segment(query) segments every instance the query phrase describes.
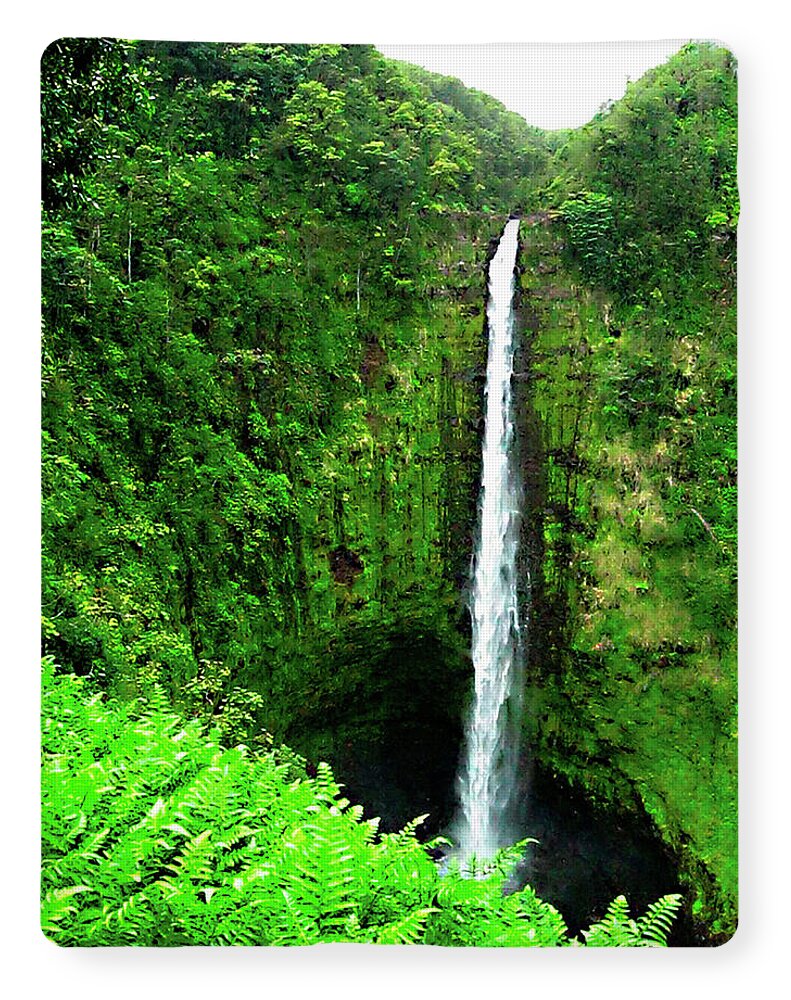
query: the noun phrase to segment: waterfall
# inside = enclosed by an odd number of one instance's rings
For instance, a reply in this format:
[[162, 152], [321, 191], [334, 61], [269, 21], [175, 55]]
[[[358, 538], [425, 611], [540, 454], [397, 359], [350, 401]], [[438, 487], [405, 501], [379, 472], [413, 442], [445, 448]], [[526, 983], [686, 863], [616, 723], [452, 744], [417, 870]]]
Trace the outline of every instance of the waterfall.
[[485, 397], [486, 412], [478, 533], [471, 571], [472, 656], [475, 675], [474, 699], [467, 729], [465, 757], [458, 779], [460, 807], [455, 839], [462, 859], [487, 859], [515, 837], [508, 818], [517, 775], [517, 747], [509, 716], [509, 699], [515, 699], [520, 645], [516, 561], [518, 548], [521, 492], [513, 454], [514, 429], [511, 384], [514, 348], [513, 296], [519, 222], [514, 218], [507, 223], [489, 268], [487, 314], [489, 340]]

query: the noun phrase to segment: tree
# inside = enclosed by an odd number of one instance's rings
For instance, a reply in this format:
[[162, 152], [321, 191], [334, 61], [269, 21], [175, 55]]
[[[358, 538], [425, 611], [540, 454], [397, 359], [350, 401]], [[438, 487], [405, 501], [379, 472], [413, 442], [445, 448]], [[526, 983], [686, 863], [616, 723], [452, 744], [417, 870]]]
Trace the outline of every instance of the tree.
[[105, 38], [88, 39], [62, 38], [50, 44], [43, 54], [41, 62], [42, 172], [42, 196], [45, 208], [52, 209], [84, 200], [81, 182], [101, 161], [119, 155], [137, 118], [148, 113], [151, 97], [146, 86], [147, 73], [145, 67], [132, 64], [133, 46], [127, 42]]

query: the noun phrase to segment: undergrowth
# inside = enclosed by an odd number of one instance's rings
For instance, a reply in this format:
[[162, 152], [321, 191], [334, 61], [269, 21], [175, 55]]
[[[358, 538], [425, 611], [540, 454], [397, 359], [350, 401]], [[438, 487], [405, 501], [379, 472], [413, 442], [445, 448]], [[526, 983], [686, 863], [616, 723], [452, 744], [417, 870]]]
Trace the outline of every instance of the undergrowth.
[[281, 747], [254, 753], [244, 746], [225, 748], [218, 742], [219, 728], [207, 733], [201, 721], [181, 719], [158, 688], [147, 698], [123, 703], [92, 693], [86, 680], [72, 675], [56, 675], [50, 658], [43, 669], [42, 929], [52, 941], [66, 946], [177, 945], [306, 945], [321, 942], [479, 946], [640, 946], [665, 944], [681, 897], [666, 895], [637, 920], [631, 918], [623, 896], [578, 940], [570, 938], [562, 914], [527, 888], [504, 895], [505, 882], [521, 855], [523, 844], [504, 850], [469, 878], [456, 862], [442, 873], [416, 835], [422, 816], [397, 833], [380, 833], [377, 819], [365, 819], [362, 807], [344, 799], [328, 765], [321, 762], [309, 778], [303, 759]]

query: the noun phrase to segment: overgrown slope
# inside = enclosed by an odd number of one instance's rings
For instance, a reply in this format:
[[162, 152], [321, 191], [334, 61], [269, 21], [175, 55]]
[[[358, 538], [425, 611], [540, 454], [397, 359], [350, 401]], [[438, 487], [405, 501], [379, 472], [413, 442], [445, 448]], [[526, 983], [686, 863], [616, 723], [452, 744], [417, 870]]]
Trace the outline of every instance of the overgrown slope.
[[[524, 209], [520, 308], [525, 346], [517, 378], [529, 503], [524, 551], [532, 579], [526, 733], [534, 758], [604, 807], [648, 816], [680, 862], [703, 941], [726, 939], [736, 915], [735, 361], [736, 83], [732, 57], [716, 47], [692, 46], [629, 88], [625, 98], [576, 132], [548, 137], [460, 83], [387, 61], [369, 46], [222, 45], [66, 39], [44, 53], [43, 408], [43, 647], [79, 692], [107, 692], [119, 726], [142, 694], [169, 716], [211, 724], [224, 745], [250, 744], [253, 757], [227, 750], [242, 772], [273, 774], [266, 731], [339, 768], [369, 755], [401, 754], [410, 773], [431, 768], [449, 785], [470, 676], [463, 598], [476, 511], [483, 369], [483, 264], [509, 210]], [[220, 749], [186, 720], [197, 758], [211, 766]], [[409, 933], [424, 933], [428, 917], [416, 917]], [[70, 914], [69, 894], [54, 901]]]
[[725, 940], [735, 928], [737, 883], [736, 490], [736, 392], [735, 226], [739, 208], [735, 189], [736, 93], [731, 54], [705, 46], [691, 46], [629, 88], [625, 99], [573, 137], [558, 155], [559, 171], [546, 196], [556, 218], [524, 232], [522, 313], [526, 328], [535, 330], [525, 362], [531, 377], [524, 395], [525, 425], [540, 456], [532, 513], [542, 539], [535, 560], [535, 616], [531, 671], [529, 739], [543, 763], [608, 805], [646, 811], [679, 857], [691, 888], [690, 909], [714, 940]]
[[[154, 678], [191, 710], [218, 709], [240, 684], [263, 693], [267, 725], [281, 731], [296, 711], [324, 713], [360, 683], [376, 684], [355, 652], [372, 624], [386, 642], [388, 631], [428, 634], [463, 668], [456, 626], [475, 501], [483, 259], [501, 218], [478, 210], [487, 203], [502, 212], [505, 172], [493, 173], [486, 141], [500, 133], [432, 97], [370, 47], [141, 44], [64, 40], [45, 53], [44, 406], [44, 647], [67, 667], [131, 694]], [[97, 104], [94, 81], [108, 88], [109, 102]]]

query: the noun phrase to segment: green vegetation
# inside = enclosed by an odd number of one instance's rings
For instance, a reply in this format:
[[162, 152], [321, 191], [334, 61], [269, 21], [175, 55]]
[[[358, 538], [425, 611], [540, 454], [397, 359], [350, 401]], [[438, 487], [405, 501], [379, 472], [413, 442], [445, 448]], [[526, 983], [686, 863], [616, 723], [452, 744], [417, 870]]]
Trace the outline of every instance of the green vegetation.
[[[457, 171], [441, 172], [461, 145], [475, 158], [474, 131], [369, 49], [153, 45], [120, 50], [136, 80], [147, 79], [151, 91], [132, 133], [101, 124], [118, 142], [79, 185], [80, 195], [44, 217], [44, 648], [80, 674], [100, 675], [109, 687], [133, 694], [142, 677], [157, 677], [175, 698], [200, 676], [224, 676], [226, 696], [239, 683], [282, 697], [305, 686], [280, 670], [291, 640], [322, 629], [337, 613], [364, 621], [403, 617], [444, 619], [465, 554], [449, 543], [450, 526], [466, 534], [474, 504], [476, 387], [467, 376], [480, 357], [479, 287], [473, 308], [459, 301], [479, 262], [479, 241], [496, 232], [500, 217], [446, 214], [497, 197]], [[81, 107], [85, 82], [62, 83], [84, 48], [84, 73], [103, 73], [107, 48], [59, 42], [45, 59], [44, 93], [55, 80]], [[323, 118], [311, 126], [305, 108]]]
[[736, 480], [736, 340], [735, 259], [736, 85], [731, 54], [704, 46], [690, 46], [630, 87], [622, 101], [569, 139], [557, 155], [561, 168], [545, 194], [561, 222], [531, 233], [524, 253], [523, 304], [537, 326], [529, 363], [536, 376], [528, 405], [535, 411], [545, 464], [535, 517], [543, 522], [543, 556], [536, 588], [544, 619], [546, 655], [532, 667], [530, 738], [551, 767], [604, 804], [625, 803], [648, 814], [681, 859], [693, 910], [714, 940], [726, 940], [735, 928], [737, 887]]
[[574, 132], [557, 156], [557, 172], [546, 193], [557, 204], [563, 193], [571, 196], [558, 205], [568, 227], [571, 254], [588, 280], [633, 304], [648, 297], [677, 305], [687, 300], [705, 301], [705, 294], [721, 287], [723, 274], [731, 276], [735, 265], [735, 240], [739, 209], [736, 170], [737, 138], [737, 89], [735, 61], [729, 52], [702, 44], [692, 44], [629, 87], [624, 98], [584, 128]]
[[[538, 214], [521, 228], [527, 376], [520, 384], [520, 423], [541, 469], [530, 473], [528, 525], [535, 538], [525, 728], [537, 760], [606, 808], [641, 814], [673, 851], [688, 889], [684, 905], [707, 941], [726, 940], [736, 920], [735, 360], [736, 86], [731, 55], [705, 45], [689, 46], [583, 129], [550, 136], [460, 83], [387, 60], [369, 46], [237, 45], [61, 39], [43, 57], [43, 422], [44, 930], [60, 944], [301, 943], [310, 940], [499, 944], [570, 944], [563, 918], [529, 889], [503, 896], [510, 852], [482, 880], [440, 875], [411, 826], [400, 834], [379, 831], [341, 798], [330, 769], [379, 745], [393, 718], [408, 732], [434, 733], [424, 755], [447, 754], [470, 687], [464, 598], [479, 479], [484, 271], [488, 243], [513, 208]], [[670, 896], [633, 921], [619, 899], [585, 935], [588, 945], [662, 943], [679, 901]]]
[[[520, 855], [519, 845], [502, 852], [473, 878], [463, 877], [456, 864], [443, 877], [415, 835], [416, 821], [398, 833], [378, 834], [378, 819], [363, 820], [363, 809], [343, 799], [327, 764], [318, 764], [315, 777], [308, 778], [303, 760], [281, 747], [254, 754], [246, 747], [224, 748], [195, 721], [186, 722], [173, 712], [160, 688], [146, 701], [108, 702], [88, 689], [83, 678], [53, 675], [51, 662], [46, 662], [43, 713], [43, 931], [62, 945], [303, 945], [330, 941], [491, 946], [553, 946], [584, 943], [569, 939], [562, 916], [529, 888], [504, 896], [504, 881]], [[633, 921], [621, 896], [582, 937], [589, 946], [665, 944], [680, 898], [668, 895], [653, 905], [643, 917]]]

